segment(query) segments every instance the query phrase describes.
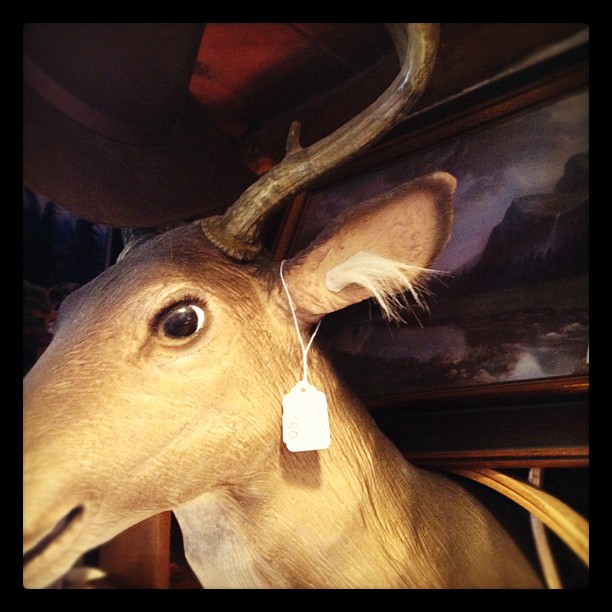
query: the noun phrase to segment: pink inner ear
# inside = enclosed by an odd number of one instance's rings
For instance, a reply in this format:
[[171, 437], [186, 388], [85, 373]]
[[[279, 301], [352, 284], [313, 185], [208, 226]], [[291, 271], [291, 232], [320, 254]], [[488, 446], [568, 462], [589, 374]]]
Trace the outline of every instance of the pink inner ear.
[[326, 283], [326, 276], [329, 271], [339, 266], [361, 251], [369, 253], [411, 266], [426, 268], [448, 242], [453, 218], [453, 196], [456, 186], [456, 179], [446, 172], [437, 172], [407, 183], [380, 197], [365, 202], [336, 219], [313, 244], [286, 263], [285, 274], [298, 310], [304, 320], [313, 321], [328, 313], [369, 298], [373, 295], [359, 285], [349, 284], [338, 292], [330, 291]]

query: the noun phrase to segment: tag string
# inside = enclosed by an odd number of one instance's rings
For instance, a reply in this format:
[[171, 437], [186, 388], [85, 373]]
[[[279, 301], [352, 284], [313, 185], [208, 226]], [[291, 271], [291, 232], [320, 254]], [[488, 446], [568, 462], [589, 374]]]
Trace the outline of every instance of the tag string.
[[307, 377], [308, 371], [308, 365], [307, 358], [308, 352], [313, 342], [315, 336], [320, 326], [322, 319], [320, 319], [307, 345], [305, 345], [300, 331], [293, 301], [290, 295], [289, 290], [283, 275], [283, 267], [286, 260], [282, 260], [280, 264], [280, 276], [283, 287], [287, 296], [298, 338], [302, 349], [303, 363], [303, 377], [301, 382], [308, 383]]

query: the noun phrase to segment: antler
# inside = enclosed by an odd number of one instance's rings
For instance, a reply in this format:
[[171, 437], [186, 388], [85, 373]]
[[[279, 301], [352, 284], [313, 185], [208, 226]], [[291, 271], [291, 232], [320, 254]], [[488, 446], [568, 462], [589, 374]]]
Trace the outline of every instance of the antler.
[[212, 243], [225, 254], [238, 261], [248, 261], [254, 259], [261, 249], [260, 234], [263, 219], [285, 200], [302, 190], [332, 169], [354, 157], [402, 121], [424, 90], [434, 65], [439, 39], [439, 28], [437, 24], [387, 24], [400, 58], [401, 71], [391, 85], [373, 104], [328, 136], [304, 149], [299, 144], [299, 122], [293, 122], [288, 136], [286, 156], [282, 161], [247, 189], [235, 203], [221, 216], [213, 216], [200, 221], [203, 232]]

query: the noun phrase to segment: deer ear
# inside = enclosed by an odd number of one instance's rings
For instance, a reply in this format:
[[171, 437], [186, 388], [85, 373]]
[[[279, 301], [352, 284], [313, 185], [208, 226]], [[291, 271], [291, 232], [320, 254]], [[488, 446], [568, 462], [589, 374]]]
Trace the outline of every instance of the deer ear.
[[427, 267], [449, 240], [453, 216], [453, 197], [457, 180], [446, 172], [437, 172], [406, 183], [381, 197], [366, 201], [334, 220], [313, 243], [284, 264], [284, 277], [290, 289], [298, 316], [304, 321], [313, 322], [325, 315], [371, 297], [376, 297], [385, 310], [385, 299], [408, 290], [413, 291]]

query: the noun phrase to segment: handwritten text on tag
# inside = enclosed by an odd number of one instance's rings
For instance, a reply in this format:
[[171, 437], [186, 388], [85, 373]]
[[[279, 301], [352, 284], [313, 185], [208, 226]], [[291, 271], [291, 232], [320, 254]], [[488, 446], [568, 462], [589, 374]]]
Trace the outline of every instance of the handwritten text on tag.
[[283, 416], [282, 420], [283, 432], [283, 441], [291, 452], [321, 450], [330, 446], [330, 433], [327, 402], [325, 394], [306, 382], [300, 380], [283, 399]]

